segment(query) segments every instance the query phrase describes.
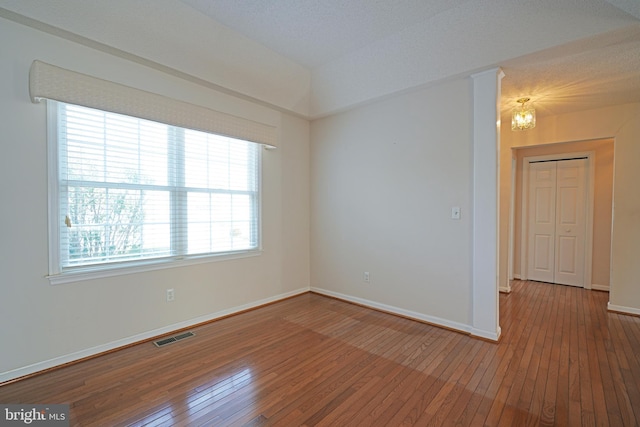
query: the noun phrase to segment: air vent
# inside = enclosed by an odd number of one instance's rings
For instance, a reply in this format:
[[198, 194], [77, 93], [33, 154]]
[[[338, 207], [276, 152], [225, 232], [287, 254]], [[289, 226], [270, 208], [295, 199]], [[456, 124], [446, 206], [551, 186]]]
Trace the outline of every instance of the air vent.
[[182, 340], [191, 337], [195, 336], [195, 334], [191, 332], [186, 332], [174, 336], [165, 338], [155, 341], [154, 340], [154, 345], [158, 347], [160, 347]]

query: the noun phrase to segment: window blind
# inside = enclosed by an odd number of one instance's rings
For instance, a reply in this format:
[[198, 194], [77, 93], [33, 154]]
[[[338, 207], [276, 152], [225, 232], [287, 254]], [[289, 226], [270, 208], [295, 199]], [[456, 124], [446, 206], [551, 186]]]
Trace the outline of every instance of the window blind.
[[277, 143], [277, 135], [275, 127], [160, 95], [62, 68], [36, 60], [31, 64], [29, 81], [30, 97], [34, 103], [42, 99], [49, 99], [149, 120], [184, 128], [222, 135], [275, 147]]
[[58, 177], [57, 197], [59, 208], [55, 222], [59, 231], [59, 261], [61, 270], [139, 260], [237, 252], [257, 249], [259, 245], [259, 146], [250, 142], [69, 104], [55, 102], [51, 107], [57, 109]]

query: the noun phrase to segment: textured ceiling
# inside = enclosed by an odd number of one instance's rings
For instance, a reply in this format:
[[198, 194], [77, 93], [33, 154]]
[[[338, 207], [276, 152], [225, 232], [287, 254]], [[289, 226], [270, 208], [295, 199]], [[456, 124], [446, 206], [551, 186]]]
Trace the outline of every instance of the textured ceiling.
[[64, 37], [74, 34], [143, 58], [264, 103], [311, 118], [320, 117], [396, 93], [495, 67], [502, 67], [506, 75], [503, 81], [502, 106], [506, 112], [520, 96], [531, 96], [541, 115], [629, 102], [640, 102], [640, 0], [237, 0], [55, 0], [0, 0], [0, 8], [65, 31]]
[[[535, 100], [540, 115], [557, 114], [577, 109], [588, 109], [611, 104], [640, 101], [640, 26], [634, 25], [620, 29], [608, 24], [618, 17], [640, 18], [640, 0], [562, 0], [527, 2], [520, 1], [416, 0], [373, 1], [369, 0], [285, 0], [266, 2], [262, 0], [180, 0], [208, 16], [240, 32], [289, 58], [314, 70], [316, 101], [324, 96], [323, 78], [333, 80], [327, 86], [333, 86], [338, 76], [330, 71], [339, 66], [357, 71], [351, 80], [344, 78], [343, 92], [353, 97], [356, 89], [362, 84], [361, 102], [372, 89], [363, 86], [368, 77], [357, 66], [370, 51], [366, 67], [377, 69], [379, 74], [392, 72], [390, 79], [401, 78], [410, 86], [420, 86], [420, 79], [438, 80], [442, 75], [429, 76], [430, 71], [442, 68], [446, 74], [468, 71], [481, 62], [453, 60], [461, 69], [446, 66], [456, 54], [465, 59], [478, 54], [504, 69], [502, 111], [506, 112], [516, 105], [515, 100], [526, 95]], [[535, 52], [514, 58], [510, 56], [520, 48], [524, 52]], [[313, 110], [334, 109], [330, 102]], [[373, 85], [384, 87], [385, 81], [374, 80]], [[487, 56], [486, 45], [491, 45], [495, 51]], [[395, 67], [385, 67], [385, 61], [400, 64]], [[581, 27], [588, 30], [582, 33], [575, 30]], [[579, 41], [564, 42], [578, 37]], [[593, 29], [596, 37], [588, 33]]]
[[538, 115], [560, 114], [576, 109], [592, 109], [604, 106], [634, 102], [640, 102], [640, 26], [630, 26], [623, 29], [584, 39], [504, 62], [502, 66], [505, 76], [502, 82], [502, 109], [503, 114], [516, 106], [515, 100], [525, 95], [535, 101]]
[[470, 0], [405, 0], [383, 1], [361, 0], [280, 0], [276, 1], [254, 0], [180, 0], [210, 17], [310, 68], [314, 68], [379, 40], [397, 33], [410, 26], [427, 20], [447, 10], [452, 9]]

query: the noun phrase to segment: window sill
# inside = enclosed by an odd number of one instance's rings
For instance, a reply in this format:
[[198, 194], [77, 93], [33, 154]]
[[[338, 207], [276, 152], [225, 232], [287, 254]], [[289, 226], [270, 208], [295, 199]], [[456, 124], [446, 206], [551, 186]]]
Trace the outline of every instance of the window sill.
[[186, 266], [207, 263], [254, 257], [262, 254], [262, 250], [247, 250], [247, 251], [183, 258], [173, 258], [115, 265], [86, 267], [73, 268], [63, 272], [46, 276], [51, 285], [55, 285], [125, 275]]

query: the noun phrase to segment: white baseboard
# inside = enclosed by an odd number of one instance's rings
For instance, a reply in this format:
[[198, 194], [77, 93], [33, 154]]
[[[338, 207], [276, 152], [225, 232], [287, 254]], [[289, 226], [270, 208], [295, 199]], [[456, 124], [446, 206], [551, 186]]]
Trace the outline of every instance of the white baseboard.
[[510, 293], [512, 290], [510, 286], [501, 287], [503, 286], [499, 287], [499, 292], [506, 293]]
[[607, 293], [610, 289], [611, 288], [607, 285], [602, 285], [592, 284], [591, 287], [592, 290], [607, 291]]
[[475, 337], [486, 339], [486, 340], [498, 342], [501, 334], [501, 329], [499, 326], [498, 329], [496, 333], [473, 328], [471, 329], [470, 334]]
[[297, 290], [281, 294], [271, 297], [196, 318], [149, 331], [105, 344], [72, 353], [8, 371], [0, 373], [0, 384], [5, 382], [52, 368], [58, 366], [93, 356], [122, 347], [140, 342], [178, 330], [214, 320], [250, 309], [308, 292], [310, 288], [302, 288]]
[[513, 275], [514, 279], [521, 280], [521, 275], [519, 274], [515, 274]]
[[631, 307], [629, 307], [614, 305], [610, 303], [608, 303], [607, 307], [608, 311], [616, 312], [625, 314], [629, 314], [633, 315], [640, 316], [640, 309]]
[[321, 288], [311, 287], [311, 291], [320, 294], [332, 297], [349, 302], [355, 303], [364, 306], [390, 313], [431, 324], [445, 328], [454, 330], [465, 333], [470, 334], [472, 330], [471, 326], [433, 316], [427, 315], [420, 313], [361, 298], [343, 294], [327, 290]]

